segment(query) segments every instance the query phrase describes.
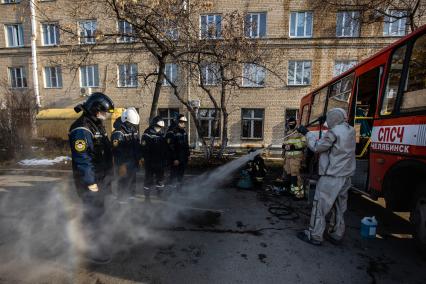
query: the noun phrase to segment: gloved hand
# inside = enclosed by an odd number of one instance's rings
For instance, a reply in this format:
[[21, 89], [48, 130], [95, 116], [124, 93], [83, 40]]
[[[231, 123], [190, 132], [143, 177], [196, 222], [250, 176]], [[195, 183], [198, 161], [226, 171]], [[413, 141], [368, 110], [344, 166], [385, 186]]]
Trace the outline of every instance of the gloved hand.
[[322, 115], [324, 116], [320, 116], [318, 119], [318, 120], [320, 124], [324, 124], [326, 121], [326, 115]]
[[118, 175], [121, 177], [123, 177], [127, 175], [127, 166], [123, 164], [123, 165], [120, 166], [118, 170]]
[[89, 185], [88, 188], [90, 191], [94, 192], [98, 192], [99, 190], [97, 184], [91, 184], [93, 185]]
[[300, 125], [297, 129], [297, 131], [303, 135], [306, 135], [309, 131], [304, 125]]

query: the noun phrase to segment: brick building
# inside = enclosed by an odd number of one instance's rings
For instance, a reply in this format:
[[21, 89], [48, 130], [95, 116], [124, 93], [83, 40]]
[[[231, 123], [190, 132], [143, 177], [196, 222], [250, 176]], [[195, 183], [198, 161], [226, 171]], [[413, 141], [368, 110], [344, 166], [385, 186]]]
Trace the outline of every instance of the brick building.
[[[355, 21], [358, 11], [330, 11], [325, 14], [308, 6], [312, 1], [289, 0], [235, 1], [218, 0], [213, 2], [211, 12], [200, 16], [200, 27], [209, 20], [216, 21], [223, 14], [237, 9], [246, 13], [249, 20], [256, 23], [257, 30], [251, 29], [246, 36], [260, 38], [263, 46], [273, 49], [280, 62], [275, 76], [257, 69], [251, 82], [242, 82], [243, 88], [238, 89], [229, 104], [229, 146], [280, 145], [284, 132], [286, 115], [294, 115], [303, 95], [381, 49], [407, 33], [407, 22], [405, 18], [365, 25]], [[134, 106], [139, 109], [143, 130], [147, 125], [152, 98], [153, 86], [138, 84], [137, 80], [122, 78], [123, 74], [135, 74], [156, 68], [148, 52], [132, 56], [132, 62], [128, 62], [128, 52], [126, 48], [126, 38], [121, 39], [121, 44], [103, 45], [90, 60], [77, 68], [70, 68], [68, 49], [80, 44], [90, 44], [90, 38], [80, 43], [58, 29], [57, 25], [72, 25], [84, 27], [86, 34], [99, 29], [127, 29], [125, 23], [119, 23], [100, 14], [96, 18], [73, 20], [67, 17], [63, 10], [72, 1], [60, 0], [34, 1], [34, 13], [35, 41], [32, 45], [31, 4], [26, 0], [0, 0], [0, 83], [17, 92], [23, 89], [33, 89], [40, 99], [41, 109], [58, 108], [71, 108], [84, 99], [83, 94], [92, 91], [102, 91], [112, 97], [118, 107]], [[188, 84], [184, 93], [192, 99], [201, 101], [199, 113], [203, 119], [204, 135], [215, 135], [210, 123], [214, 111], [210, 102], [196, 84]], [[162, 90], [159, 103], [159, 114], [168, 119], [175, 111], [184, 111], [183, 107], [172, 94], [166, 83]], [[173, 77], [185, 83], [183, 72], [175, 65], [169, 64], [165, 70]], [[242, 72], [251, 72], [250, 66], [242, 66]], [[192, 129], [191, 140], [195, 141], [197, 136]], [[403, 11], [390, 11], [396, 15]], [[39, 85], [33, 84], [36, 77]]]

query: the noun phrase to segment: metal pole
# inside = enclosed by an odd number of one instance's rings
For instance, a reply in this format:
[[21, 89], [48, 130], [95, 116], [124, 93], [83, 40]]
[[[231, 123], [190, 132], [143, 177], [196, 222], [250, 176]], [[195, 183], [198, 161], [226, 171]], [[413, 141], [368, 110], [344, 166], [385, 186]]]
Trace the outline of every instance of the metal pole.
[[41, 107], [40, 95], [39, 90], [38, 72], [37, 55], [37, 48], [36, 44], [37, 36], [37, 28], [36, 17], [35, 0], [30, 0], [31, 20], [31, 28], [32, 32], [31, 39], [32, 64], [32, 66], [33, 84], [37, 107]]

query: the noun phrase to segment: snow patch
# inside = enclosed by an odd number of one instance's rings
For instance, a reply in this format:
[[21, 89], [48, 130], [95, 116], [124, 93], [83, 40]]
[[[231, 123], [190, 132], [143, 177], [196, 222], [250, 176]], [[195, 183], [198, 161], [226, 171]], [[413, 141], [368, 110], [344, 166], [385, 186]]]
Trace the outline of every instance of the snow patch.
[[71, 158], [67, 156], [60, 156], [53, 159], [26, 159], [19, 162], [18, 163], [19, 165], [28, 166], [49, 166], [64, 162], [65, 164], [66, 162], [71, 160]]

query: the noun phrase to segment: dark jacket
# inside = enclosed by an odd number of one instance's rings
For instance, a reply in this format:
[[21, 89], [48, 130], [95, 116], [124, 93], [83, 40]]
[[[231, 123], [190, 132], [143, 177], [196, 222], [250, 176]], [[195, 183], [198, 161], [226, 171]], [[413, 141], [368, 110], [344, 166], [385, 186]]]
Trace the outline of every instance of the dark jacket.
[[139, 160], [143, 157], [141, 157], [141, 147], [139, 141], [139, 133], [136, 127], [127, 124], [120, 121], [114, 123], [115, 130], [112, 133], [111, 137], [112, 145], [112, 151], [114, 159], [114, 165], [118, 167], [126, 163], [128, 169], [138, 169]]
[[142, 155], [144, 159], [146, 167], [164, 167], [167, 165], [168, 155], [168, 149], [165, 138], [163, 132], [156, 133], [153, 126], [151, 126], [145, 130], [142, 136], [141, 141], [141, 145]]
[[72, 161], [73, 175], [77, 186], [87, 188], [88, 185], [97, 184], [101, 183], [107, 175], [111, 174], [112, 166], [112, 159], [111, 144], [109, 140], [105, 129], [101, 122], [97, 122], [84, 114], [79, 118], [70, 126], [69, 139], [72, 157]]
[[168, 145], [169, 149], [169, 157], [171, 161], [177, 160], [181, 163], [187, 163], [190, 155], [188, 136], [185, 129], [179, 128], [176, 124], [172, 124], [169, 128], [166, 135], [166, 141]]

